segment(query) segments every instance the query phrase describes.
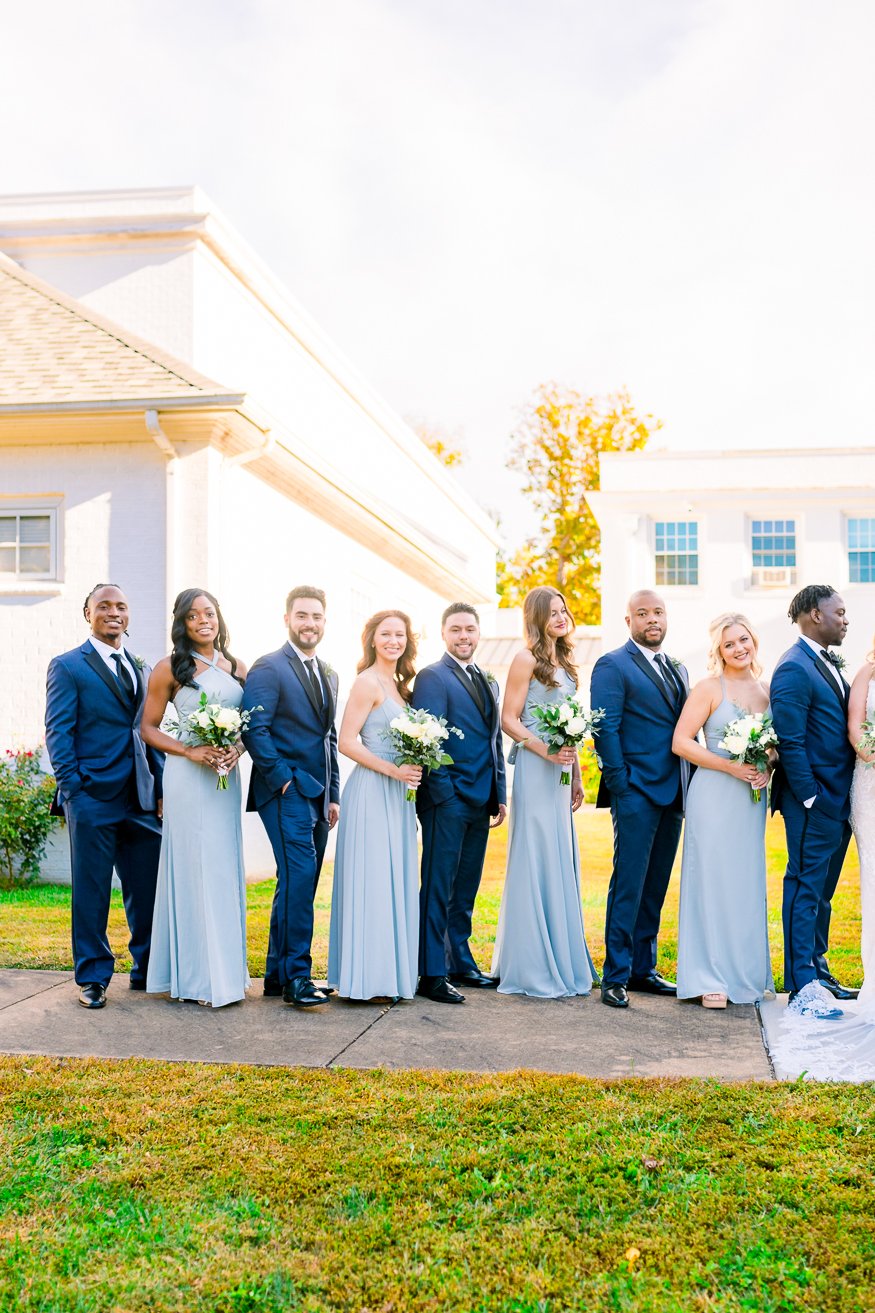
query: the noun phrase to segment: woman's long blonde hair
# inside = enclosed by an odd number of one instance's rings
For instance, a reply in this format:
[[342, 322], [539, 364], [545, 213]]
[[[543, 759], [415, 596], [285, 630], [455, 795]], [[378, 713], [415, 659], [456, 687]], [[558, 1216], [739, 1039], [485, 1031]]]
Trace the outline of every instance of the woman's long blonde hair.
[[551, 648], [553, 642], [546, 634], [546, 627], [549, 621], [551, 604], [554, 598], [561, 598], [571, 626], [570, 632], [555, 640], [555, 660], [569, 675], [577, 686], [578, 682], [578, 671], [573, 659], [575, 650], [574, 639], [574, 621], [565, 598], [557, 589], [547, 586], [538, 586], [530, 591], [524, 599], [523, 612], [526, 644], [535, 659], [534, 678], [546, 687], [558, 687]]
[[762, 667], [757, 658], [760, 638], [747, 617], [740, 613], [726, 612], [715, 618], [709, 625], [710, 646], [707, 665], [708, 673], [713, 676], [721, 675], [725, 667], [720, 648], [725, 630], [736, 624], [747, 630], [753, 642], [754, 654], [751, 663], [751, 671], [757, 679], [762, 673]]

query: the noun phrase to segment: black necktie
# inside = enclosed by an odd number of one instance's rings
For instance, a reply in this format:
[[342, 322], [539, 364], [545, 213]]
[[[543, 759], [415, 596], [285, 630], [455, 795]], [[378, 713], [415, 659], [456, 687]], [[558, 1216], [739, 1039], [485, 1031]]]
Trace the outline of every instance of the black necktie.
[[479, 671], [473, 666], [469, 665], [466, 669], [466, 673], [472, 685], [472, 690], [480, 712], [484, 714], [486, 705], [484, 699], [483, 689], [479, 677]]
[[317, 705], [320, 710], [324, 710], [324, 701], [321, 683], [316, 672], [315, 659], [310, 658], [303, 661], [308, 672], [309, 681], [314, 693]]
[[135, 691], [132, 679], [121, 653], [115, 652], [111, 654], [111, 658], [116, 665], [118, 677], [129, 702], [133, 703], [135, 699]]
[[660, 652], [655, 654], [655, 663], [664, 682], [674, 702], [676, 702], [678, 697], [678, 688], [676, 680], [669, 668], [667, 659], [663, 653]]

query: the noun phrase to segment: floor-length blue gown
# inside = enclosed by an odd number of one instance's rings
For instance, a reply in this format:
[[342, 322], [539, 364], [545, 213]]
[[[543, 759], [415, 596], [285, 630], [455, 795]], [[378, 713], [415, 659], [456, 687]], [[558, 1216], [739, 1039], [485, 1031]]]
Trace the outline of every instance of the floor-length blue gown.
[[[219, 789], [216, 771], [177, 755], [167, 755], [164, 773], [163, 833], [146, 990], [220, 1007], [243, 999], [250, 984], [247, 967], [245, 874], [243, 865], [240, 773], [236, 767], [228, 775], [228, 790]], [[215, 657], [209, 668], [196, 674], [196, 687], [181, 687], [174, 698], [182, 741], [198, 742], [184, 730], [189, 714], [196, 710], [203, 690], [211, 703], [238, 708], [244, 693], [239, 683], [217, 665]]]
[[[677, 992], [679, 998], [697, 998], [707, 993], [725, 994], [733, 1004], [751, 1004], [774, 991], [768, 939], [766, 895], [765, 834], [768, 789], [762, 789], [759, 803], [752, 801], [750, 785], [722, 771], [699, 767], [694, 773], [687, 794], [679, 906]], [[728, 724], [746, 713], [728, 698], [722, 679], [723, 698], [703, 725], [707, 749], [726, 759], [731, 755], [719, 745]]]
[[[405, 783], [362, 765], [355, 766], [343, 790], [335, 856], [328, 961], [328, 982], [342, 998], [362, 1000], [379, 997], [414, 998], [418, 982], [419, 876], [415, 802], [407, 802]], [[404, 709], [388, 697], [368, 714], [359, 735], [363, 746], [383, 760], [394, 761], [396, 755], [385, 734], [391, 720]]]
[[[506, 874], [491, 972], [500, 979], [499, 992], [524, 994], [540, 997], [559, 997], [588, 994], [597, 976], [585, 942], [581, 901], [578, 845], [571, 808], [571, 786], [560, 784], [561, 766], [525, 749], [512, 750], [510, 759], [514, 764]], [[559, 687], [549, 688], [531, 679], [520, 720], [538, 738], [542, 731], [532, 709], [537, 704], [559, 703], [576, 692], [573, 680], [561, 667], [557, 674]]]

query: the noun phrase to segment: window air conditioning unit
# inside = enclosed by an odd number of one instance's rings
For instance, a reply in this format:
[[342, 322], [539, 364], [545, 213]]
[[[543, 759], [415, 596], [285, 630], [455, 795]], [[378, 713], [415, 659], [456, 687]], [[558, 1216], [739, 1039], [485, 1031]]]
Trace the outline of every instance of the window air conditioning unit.
[[790, 587], [795, 583], [795, 569], [791, 567], [763, 567], [753, 569], [751, 583], [753, 587], [775, 588]]

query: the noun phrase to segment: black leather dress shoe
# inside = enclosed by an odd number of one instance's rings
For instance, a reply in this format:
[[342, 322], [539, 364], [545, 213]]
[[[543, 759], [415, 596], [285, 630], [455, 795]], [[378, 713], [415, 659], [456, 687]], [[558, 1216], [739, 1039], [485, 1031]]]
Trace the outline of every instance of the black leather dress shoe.
[[445, 976], [432, 977], [424, 976], [420, 978], [417, 993], [434, 1001], [452, 1004], [464, 1003], [465, 997], [449, 981]]
[[106, 1003], [106, 991], [104, 986], [96, 983], [88, 983], [81, 986], [78, 1001], [84, 1007], [90, 1009], [99, 1009], [104, 1007]]
[[147, 986], [147, 980], [130, 978], [129, 981], [129, 989], [135, 991], [145, 991]]
[[498, 978], [488, 975], [478, 970], [474, 970], [464, 973], [451, 973], [447, 978], [452, 984], [486, 989], [497, 988], [499, 982]]
[[659, 995], [676, 996], [677, 989], [676, 984], [663, 978], [658, 972], [655, 971], [646, 976], [642, 977], [631, 976], [627, 987], [629, 991], [641, 992]]
[[281, 997], [283, 993], [283, 987], [278, 980], [265, 978], [263, 982], [263, 995], [266, 997]]
[[298, 978], [289, 982], [282, 990], [282, 998], [285, 1003], [302, 1008], [318, 1006], [327, 1003], [327, 996], [317, 989], [309, 978]]
[[603, 983], [601, 987], [601, 1001], [608, 1006], [623, 1009], [629, 1006], [627, 991], [624, 985], [618, 984], [605, 984]]
[[819, 983], [836, 999], [842, 1001], [848, 1001], [856, 999], [860, 990], [845, 988], [830, 972], [825, 972], [818, 977]]

